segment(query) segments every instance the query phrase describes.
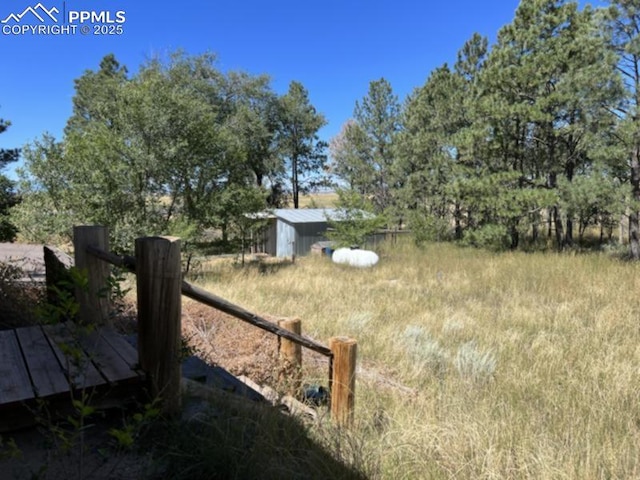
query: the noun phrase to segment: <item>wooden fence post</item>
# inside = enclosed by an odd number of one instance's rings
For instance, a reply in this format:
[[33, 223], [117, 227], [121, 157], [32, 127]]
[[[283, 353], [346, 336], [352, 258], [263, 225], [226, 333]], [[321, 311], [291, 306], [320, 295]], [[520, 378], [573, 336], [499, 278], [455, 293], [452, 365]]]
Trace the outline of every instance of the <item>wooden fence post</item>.
[[329, 346], [334, 355], [333, 360], [333, 370], [331, 390], [331, 418], [340, 426], [348, 426], [353, 423], [355, 399], [356, 364], [357, 348], [357, 343], [355, 339], [344, 337], [332, 337], [329, 341]]
[[86, 248], [90, 245], [101, 249], [105, 251], [109, 251], [108, 230], [106, 226], [75, 226], [73, 230], [75, 267], [79, 270], [86, 273], [88, 277], [88, 289], [76, 288], [76, 298], [79, 304], [79, 313], [78, 320], [85, 324], [94, 323], [102, 325], [112, 326], [112, 320], [110, 316], [110, 301], [107, 290], [110, 272], [108, 264], [86, 252]]
[[146, 237], [136, 239], [135, 246], [138, 310], [138, 349], [140, 366], [147, 374], [152, 398], [160, 397], [164, 414], [175, 415], [180, 411], [181, 397], [180, 383], [181, 377], [181, 286], [182, 282], [180, 248], [180, 239], [172, 237]]
[[[285, 338], [280, 338], [279, 358], [282, 363], [281, 368], [282, 368], [280, 381], [285, 382], [289, 387], [290, 393], [298, 394], [301, 390], [302, 346], [299, 344]], [[301, 336], [301, 321], [298, 317], [291, 319], [282, 319], [278, 320], [278, 326]], [[288, 378], [284, 378], [285, 374]]]
[[75, 292], [71, 283], [71, 276], [69, 272], [70, 268], [74, 266], [74, 260], [68, 255], [55, 248], [43, 246], [43, 255], [45, 266], [45, 275], [47, 302], [52, 305], [61, 306], [62, 300], [60, 295], [69, 295], [71, 299], [75, 297]]

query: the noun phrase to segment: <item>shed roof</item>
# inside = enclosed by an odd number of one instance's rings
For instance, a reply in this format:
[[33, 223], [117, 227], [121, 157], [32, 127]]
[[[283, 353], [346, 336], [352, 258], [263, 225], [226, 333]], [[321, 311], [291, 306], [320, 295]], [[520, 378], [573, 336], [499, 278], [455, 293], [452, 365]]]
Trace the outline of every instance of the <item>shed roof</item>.
[[[347, 220], [349, 217], [349, 213], [343, 209], [333, 208], [320, 208], [316, 209], [275, 209], [271, 218], [275, 217], [283, 220], [289, 223], [295, 224], [310, 223], [323, 223], [331, 220], [336, 221]], [[361, 218], [372, 219], [376, 216], [360, 209], [358, 217]]]
[[274, 214], [276, 217], [293, 224], [308, 223], [322, 223], [326, 222], [330, 219], [338, 219], [343, 215], [339, 210], [330, 208], [324, 209], [275, 209]]
[[[346, 218], [346, 214], [343, 210], [334, 208], [320, 208], [318, 209], [276, 209], [269, 211], [258, 212], [245, 214], [246, 217], [256, 220], [278, 218], [292, 224], [317, 223], [324, 223], [330, 220], [339, 221]], [[362, 218], [373, 218], [372, 214], [362, 211]]]

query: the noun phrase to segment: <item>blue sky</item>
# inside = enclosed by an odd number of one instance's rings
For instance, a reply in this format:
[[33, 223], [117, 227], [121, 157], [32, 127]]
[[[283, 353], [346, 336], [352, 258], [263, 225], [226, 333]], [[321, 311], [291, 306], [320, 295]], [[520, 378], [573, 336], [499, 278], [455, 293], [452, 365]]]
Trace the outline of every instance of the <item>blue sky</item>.
[[[431, 71], [445, 62], [453, 63], [460, 48], [475, 31], [486, 36], [493, 42], [500, 27], [512, 20], [519, 0], [448, 0], [435, 2], [420, 0], [330, 0], [318, 3], [299, 1], [220, 0], [212, 2], [185, 0], [160, 6], [151, 2], [128, 0], [40, 0], [47, 11], [56, 8], [61, 12], [90, 11], [126, 12], [122, 35], [30, 35], [0, 34], [0, 116], [12, 122], [11, 128], [0, 136], [0, 148], [20, 147], [47, 132], [59, 138], [70, 114], [75, 80], [87, 69], [96, 69], [102, 57], [110, 52], [133, 73], [149, 57], [181, 49], [190, 54], [216, 52], [221, 70], [243, 70], [253, 74], [270, 74], [276, 92], [285, 93], [290, 81], [297, 80], [304, 84], [316, 109], [326, 116], [328, 124], [319, 134], [328, 141], [352, 115], [354, 104], [366, 94], [370, 81], [385, 77], [401, 100], [415, 88], [422, 85]], [[0, 20], [36, 6], [39, 0], [5, 0], [0, 4]], [[28, 14], [22, 20], [22, 24], [39, 22]]]

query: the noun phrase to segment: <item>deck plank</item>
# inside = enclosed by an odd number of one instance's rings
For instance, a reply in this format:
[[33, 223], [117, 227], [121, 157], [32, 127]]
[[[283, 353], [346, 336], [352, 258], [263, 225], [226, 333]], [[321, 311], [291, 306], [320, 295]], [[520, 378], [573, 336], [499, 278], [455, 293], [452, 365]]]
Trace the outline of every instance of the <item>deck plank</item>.
[[0, 404], [5, 404], [17, 402], [34, 398], [34, 392], [28, 372], [27, 368], [24, 362], [18, 341], [14, 330], [8, 330], [4, 331], [0, 331]]
[[[104, 384], [105, 380], [90, 359], [79, 345], [70, 330], [63, 324], [47, 325], [43, 327], [44, 334], [50, 339], [53, 350], [60, 363], [67, 372], [68, 377], [74, 388], [90, 388]], [[80, 354], [79, 361], [75, 362], [71, 360], [67, 360], [61, 348], [63, 344], [69, 346]]]
[[113, 330], [108, 328], [101, 328], [100, 331], [102, 336], [129, 366], [133, 370], [140, 370], [138, 352], [136, 348], [128, 342], [126, 338]]
[[20, 343], [33, 384], [36, 395], [41, 398], [69, 391], [69, 383], [63, 372], [62, 368], [40, 326], [35, 327], [29, 327], [19, 328], [15, 330], [18, 339]]
[[[114, 348], [110, 342], [106, 339], [107, 331], [100, 329], [79, 337], [79, 341], [87, 353], [91, 351], [90, 355], [94, 363], [109, 383], [115, 383], [128, 380], [139, 379], [138, 373], [131, 369], [131, 365], [126, 361], [122, 357]], [[117, 342], [114, 337], [110, 341]]]

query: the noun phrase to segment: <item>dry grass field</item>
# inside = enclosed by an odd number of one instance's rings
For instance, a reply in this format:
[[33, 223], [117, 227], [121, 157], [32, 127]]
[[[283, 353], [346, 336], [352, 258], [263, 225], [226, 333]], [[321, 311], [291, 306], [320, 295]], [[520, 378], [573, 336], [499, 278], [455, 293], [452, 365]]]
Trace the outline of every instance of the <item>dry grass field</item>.
[[336, 432], [324, 423], [311, 430], [349, 462], [363, 468], [370, 478], [419, 479], [569, 479], [640, 478], [640, 265], [621, 262], [604, 255], [493, 253], [447, 245], [431, 245], [421, 250], [407, 243], [381, 248], [381, 263], [369, 271], [333, 265], [326, 257], [309, 257], [267, 273], [252, 268], [238, 269], [226, 262], [210, 265], [207, 280], [200, 282], [209, 290], [251, 310], [265, 314], [303, 318], [303, 331], [326, 343], [332, 335], [350, 335], [358, 340], [359, 366], [356, 405], [356, 424], [351, 432]]
[[[315, 193], [307, 195], [302, 195], [300, 198], [300, 208], [332, 208], [336, 206], [338, 199], [338, 195], [333, 192], [323, 192], [321, 193]], [[293, 209], [293, 204], [289, 206]]]

